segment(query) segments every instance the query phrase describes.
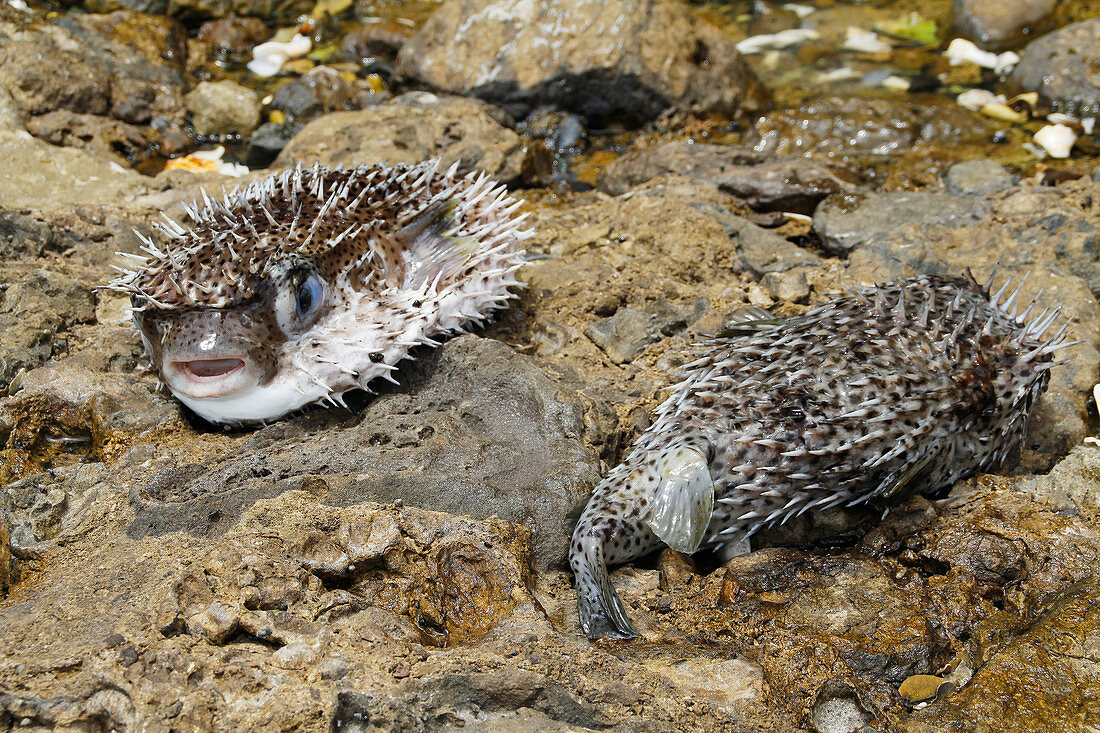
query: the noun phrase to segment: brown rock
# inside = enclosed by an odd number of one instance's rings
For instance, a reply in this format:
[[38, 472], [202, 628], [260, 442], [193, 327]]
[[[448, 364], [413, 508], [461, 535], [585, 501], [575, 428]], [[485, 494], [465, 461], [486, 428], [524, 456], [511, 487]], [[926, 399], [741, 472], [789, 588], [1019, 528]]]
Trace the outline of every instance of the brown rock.
[[767, 100], [767, 93], [728, 37], [672, 0], [556, 0], [546, 3], [480, 0], [451, 0], [443, 4], [399, 53], [396, 72], [401, 77], [414, 79], [445, 92], [475, 95], [504, 107], [520, 118], [539, 105], [554, 105], [583, 115], [596, 124], [618, 120], [630, 123], [646, 122], [669, 108], [698, 113], [741, 117], [760, 110]]

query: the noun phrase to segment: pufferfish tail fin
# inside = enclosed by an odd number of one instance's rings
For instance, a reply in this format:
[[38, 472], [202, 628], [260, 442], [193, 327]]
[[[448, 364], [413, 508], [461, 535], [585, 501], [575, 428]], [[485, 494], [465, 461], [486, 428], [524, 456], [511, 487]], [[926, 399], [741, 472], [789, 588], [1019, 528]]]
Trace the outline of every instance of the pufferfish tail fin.
[[603, 553], [603, 540], [595, 537], [586, 537], [579, 540], [577, 551], [572, 552], [570, 559], [575, 576], [578, 598], [579, 619], [583, 630], [590, 639], [608, 638], [631, 639], [639, 635], [630, 622], [623, 605], [609, 579]]
[[701, 544], [710, 521], [715, 495], [714, 486], [706, 459], [697, 449], [687, 446], [677, 446], [666, 450], [655, 459], [659, 482], [649, 507], [649, 513], [642, 520], [658, 538], [672, 549], [689, 554], [695, 552]]

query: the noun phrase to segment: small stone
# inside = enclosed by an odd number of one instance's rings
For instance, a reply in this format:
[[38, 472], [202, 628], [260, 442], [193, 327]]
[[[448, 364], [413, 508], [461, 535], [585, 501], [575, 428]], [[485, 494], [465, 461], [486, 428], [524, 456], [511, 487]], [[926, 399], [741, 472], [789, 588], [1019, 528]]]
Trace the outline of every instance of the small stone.
[[955, 195], [983, 195], [1007, 189], [1016, 184], [1017, 179], [1002, 166], [994, 161], [986, 159], [959, 162], [948, 169], [945, 176], [945, 182], [948, 192]]
[[702, 314], [706, 306], [706, 302], [698, 299], [695, 303], [676, 306], [663, 301], [644, 308], [621, 308], [614, 315], [589, 324], [584, 333], [616, 363], [626, 363], [642, 352], [646, 346], [685, 328]]
[[271, 107], [284, 113], [288, 120], [303, 122], [328, 112], [353, 109], [354, 105], [355, 89], [334, 70], [325, 66], [319, 66], [279, 88], [273, 95]]
[[805, 270], [801, 268], [784, 272], [770, 272], [765, 274], [762, 280], [762, 285], [772, 298], [782, 302], [796, 302], [804, 300], [809, 295], [810, 287]]
[[261, 19], [254, 17], [228, 17], [203, 23], [198, 32], [196, 40], [210, 45], [216, 52], [223, 53], [243, 54], [269, 37], [270, 31]]
[[244, 136], [250, 135], [259, 123], [261, 107], [260, 102], [255, 92], [232, 81], [227, 80], [216, 82], [202, 81], [185, 98], [186, 106], [191, 113], [194, 129], [200, 135], [225, 135], [238, 134]]
[[902, 682], [899, 688], [899, 693], [911, 703], [915, 703], [938, 698], [954, 687], [953, 683], [940, 677], [929, 675], [912, 675]]
[[288, 122], [279, 123], [269, 122], [258, 127], [249, 139], [248, 150], [245, 161], [247, 166], [251, 168], [267, 168], [287, 144], [303, 127], [302, 123]]
[[239, 616], [235, 607], [223, 602], [215, 602], [206, 607], [203, 611], [188, 619], [186, 625], [188, 632], [193, 635], [202, 635], [209, 641], [216, 645], [224, 644], [237, 629], [239, 622]]
[[658, 561], [659, 581], [660, 588], [668, 593], [677, 587], [686, 583], [694, 575], [696, 570], [694, 562], [689, 555], [667, 548], [662, 551]]
[[1030, 27], [1047, 17], [1054, 10], [1058, 0], [1016, 0], [1012, 3], [1001, 0], [955, 0], [952, 4], [955, 30], [967, 37], [982, 44], [1002, 44], [1023, 34]]
[[327, 680], [339, 680], [344, 678], [351, 670], [351, 664], [346, 660], [339, 658], [330, 658], [325, 660], [319, 665], [318, 670], [322, 679]]

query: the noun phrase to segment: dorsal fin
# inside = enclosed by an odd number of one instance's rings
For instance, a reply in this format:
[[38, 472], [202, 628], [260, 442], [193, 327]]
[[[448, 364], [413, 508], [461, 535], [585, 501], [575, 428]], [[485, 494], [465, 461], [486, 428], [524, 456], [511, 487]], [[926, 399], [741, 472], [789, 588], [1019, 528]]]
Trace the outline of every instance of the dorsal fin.
[[415, 290], [435, 281], [444, 281], [456, 275], [477, 252], [478, 242], [472, 237], [456, 236], [454, 216], [460, 202], [454, 199], [448, 199], [432, 204], [396, 233], [396, 238], [404, 245], [403, 268], [401, 284], [404, 288]]

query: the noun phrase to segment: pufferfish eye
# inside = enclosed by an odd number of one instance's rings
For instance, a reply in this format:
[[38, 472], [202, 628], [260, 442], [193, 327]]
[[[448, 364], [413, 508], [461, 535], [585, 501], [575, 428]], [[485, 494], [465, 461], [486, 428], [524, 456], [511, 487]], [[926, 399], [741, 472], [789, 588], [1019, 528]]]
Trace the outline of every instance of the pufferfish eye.
[[306, 318], [316, 312], [322, 305], [324, 298], [324, 286], [319, 276], [314, 273], [308, 275], [298, 286], [296, 293], [296, 309], [298, 318]]

